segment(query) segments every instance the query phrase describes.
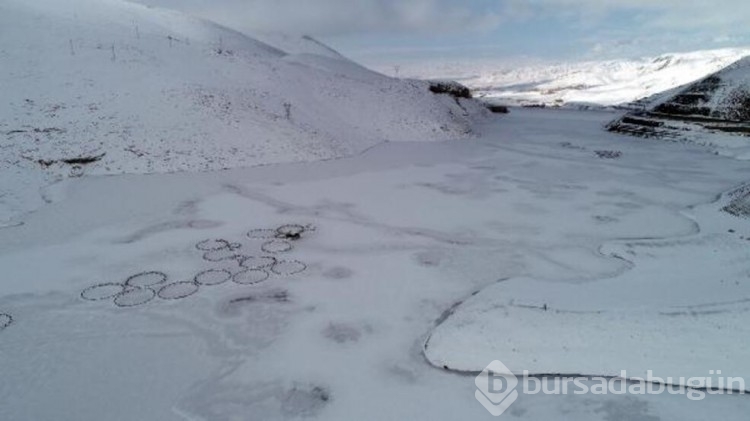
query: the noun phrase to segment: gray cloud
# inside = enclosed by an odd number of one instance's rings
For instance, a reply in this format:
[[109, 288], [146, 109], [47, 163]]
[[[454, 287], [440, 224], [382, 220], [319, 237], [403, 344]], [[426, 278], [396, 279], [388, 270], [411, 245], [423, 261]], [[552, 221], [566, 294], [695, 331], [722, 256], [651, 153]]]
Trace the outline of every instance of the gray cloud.
[[637, 12], [641, 14], [644, 27], [659, 29], [676, 29], [680, 30], [725, 28], [734, 25], [746, 24], [750, 19], [750, 3], [746, 0], [583, 0], [506, 0], [506, 2], [516, 3], [518, 8], [525, 9], [525, 16], [543, 14], [578, 20], [584, 23], [601, 20], [623, 12]]
[[404, 32], [433, 33], [492, 29], [499, 24], [499, 14], [485, 8], [472, 7], [448, 0], [221, 0], [135, 0], [141, 3], [185, 11], [244, 31], [280, 31], [321, 36], [373, 32]]
[[288, 33], [313, 35], [333, 44], [349, 55], [364, 54], [368, 48], [389, 48], [408, 47], [412, 49], [451, 48], [462, 51], [479, 43], [502, 46], [506, 54], [561, 54], [628, 55], [741, 45], [749, 42], [750, 3], [746, 0], [411, 0], [130, 0], [142, 3], [184, 11], [245, 32], [279, 31]]
[[324, 36], [373, 32], [443, 33], [478, 31], [494, 29], [504, 22], [524, 21], [541, 17], [583, 26], [594, 25], [616, 18], [621, 13], [638, 13], [641, 18], [640, 27], [632, 30], [647, 28], [658, 30], [726, 30], [731, 27], [743, 32], [746, 24], [750, 19], [750, 3], [746, 0], [488, 0], [469, 0], [460, 2], [449, 0], [133, 0], [146, 4], [182, 10], [241, 30], [252, 31], [280, 31]]

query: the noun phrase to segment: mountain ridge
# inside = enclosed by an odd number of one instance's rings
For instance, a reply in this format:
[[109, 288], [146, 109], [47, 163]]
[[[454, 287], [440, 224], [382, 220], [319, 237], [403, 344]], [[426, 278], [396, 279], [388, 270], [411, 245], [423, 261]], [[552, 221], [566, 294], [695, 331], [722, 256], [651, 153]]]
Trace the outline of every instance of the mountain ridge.
[[703, 50], [685, 53], [672, 53], [634, 59], [620, 59], [524, 65], [511, 65], [492, 60], [481, 62], [453, 63], [449, 62], [416, 64], [403, 66], [401, 72], [408, 77], [418, 77], [426, 79], [452, 79], [460, 81], [470, 87], [476, 95], [490, 102], [511, 105], [532, 105], [561, 106], [570, 105], [619, 106], [690, 83], [727, 66], [750, 54], [750, 47], [709, 50]]

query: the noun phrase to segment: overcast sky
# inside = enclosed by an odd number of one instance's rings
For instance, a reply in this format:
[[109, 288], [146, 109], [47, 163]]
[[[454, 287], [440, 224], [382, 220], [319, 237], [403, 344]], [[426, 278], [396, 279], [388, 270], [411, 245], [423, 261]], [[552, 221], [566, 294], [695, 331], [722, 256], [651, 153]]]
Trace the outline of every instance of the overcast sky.
[[437, 0], [137, 0], [143, 3], [178, 9], [213, 20], [242, 31], [275, 31], [313, 35], [352, 58], [368, 63], [385, 63], [416, 59], [520, 58], [565, 59], [629, 57], [668, 52], [750, 45], [750, 0], [465, 0], [461, 1]]

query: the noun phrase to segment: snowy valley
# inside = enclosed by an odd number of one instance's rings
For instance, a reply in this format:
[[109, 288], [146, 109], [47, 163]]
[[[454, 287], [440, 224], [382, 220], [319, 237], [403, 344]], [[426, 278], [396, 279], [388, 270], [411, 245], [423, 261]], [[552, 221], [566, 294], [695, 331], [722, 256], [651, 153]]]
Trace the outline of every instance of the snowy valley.
[[[661, 104], [677, 104], [689, 120], [702, 112], [734, 127], [747, 123], [747, 102], [730, 100], [750, 85], [744, 49], [704, 52], [629, 64], [613, 63], [572, 70], [457, 78], [490, 97], [516, 83], [535, 86], [517, 101], [617, 104], [651, 96], [631, 109], [512, 108], [508, 114], [491, 114], [479, 100], [431, 92], [429, 81], [392, 78], [364, 68], [310, 37], [242, 33], [179, 13], [116, 0], [7, 0], [0, 4], [0, 277], [0, 420], [62, 421], [415, 420], [498, 420], [478, 401], [476, 377], [494, 360], [501, 360], [521, 381], [583, 376], [588, 386], [600, 378], [633, 382], [652, 371], [670, 391], [659, 394], [520, 394], [500, 419], [601, 421], [744, 420], [750, 412], [750, 364], [747, 360], [750, 305], [750, 139], [742, 133], [680, 123], [657, 110]], [[651, 132], [605, 130], [613, 124], [659, 118], [679, 126]], [[737, 382], [694, 384], [684, 379], [713, 377], [719, 370]], [[555, 95], [533, 97], [543, 83], [561, 88]], [[594, 77], [597, 86], [570, 88]], [[461, 76], [451, 72], [420, 76]]]

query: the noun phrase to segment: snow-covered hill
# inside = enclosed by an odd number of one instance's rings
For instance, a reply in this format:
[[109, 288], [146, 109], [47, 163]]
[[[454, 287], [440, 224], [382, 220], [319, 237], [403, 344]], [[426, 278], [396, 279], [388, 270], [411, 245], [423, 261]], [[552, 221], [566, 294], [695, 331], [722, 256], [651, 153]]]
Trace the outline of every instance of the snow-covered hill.
[[51, 181], [73, 175], [164, 172], [217, 169], [282, 162], [326, 159], [356, 153], [383, 141], [423, 141], [462, 137], [470, 132], [471, 114], [481, 109], [476, 104], [430, 93], [426, 82], [393, 79], [365, 69], [313, 39], [263, 35], [264, 42], [238, 32], [174, 12], [116, 0], [8, 0], [0, 3], [0, 180], [0, 222], [42, 203], [37, 190]]
[[639, 102], [640, 107], [608, 125], [609, 131], [639, 136], [667, 138], [713, 146], [718, 153], [734, 156], [743, 159], [750, 159], [750, 69], [750, 56], [702, 79], [683, 87], [652, 96]]
[[429, 79], [456, 79], [472, 88], [477, 94], [495, 102], [518, 105], [537, 104], [553, 105], [578, 104], [589, 104], [611, 106], [630, 102], [689, 83], [717, 71], [750, 54], [750, 48], [737, 48], [668, 54], [646, 58], [554, 64], [512, 65], [494, 62], [471, 62], [459, 64], [438, 64], [403, 66], [402, 74]]
[[750, 57], [741, 60], [728, 67], [686, 87], [665, 100], [656, 102], [652, 111], [672, 116], [693, 117], [702, 117], [733, 122], [745, 122], [750, 123]]

